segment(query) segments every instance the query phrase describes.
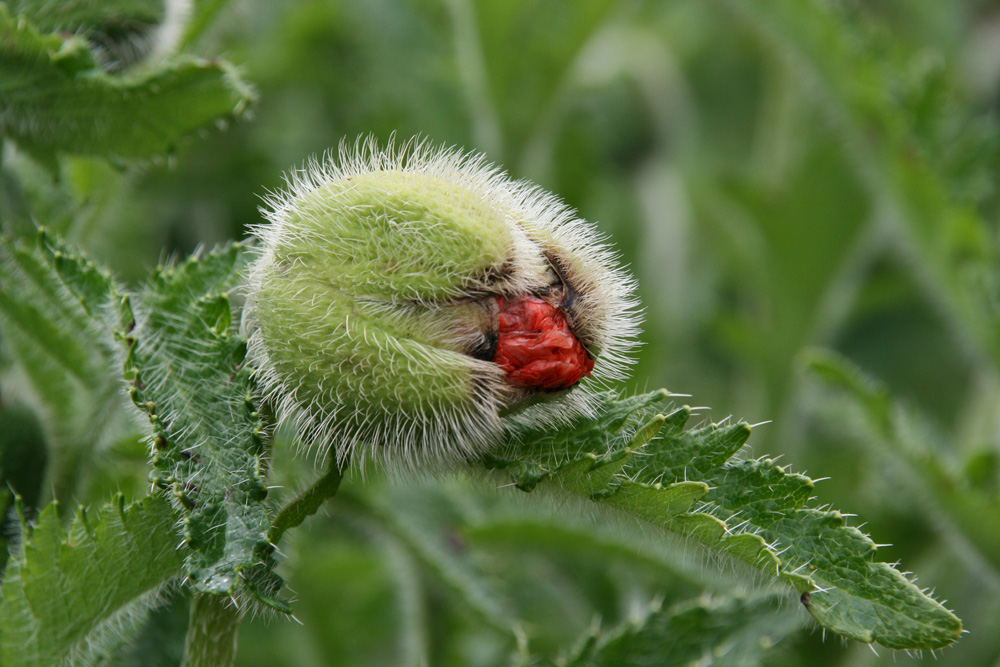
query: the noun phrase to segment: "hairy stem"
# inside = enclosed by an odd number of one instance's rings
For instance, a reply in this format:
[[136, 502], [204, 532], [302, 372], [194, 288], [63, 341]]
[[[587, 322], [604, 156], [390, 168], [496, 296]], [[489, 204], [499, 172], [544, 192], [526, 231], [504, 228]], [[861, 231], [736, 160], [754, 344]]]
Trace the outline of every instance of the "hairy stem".
[[231, 603], [230, 598], [203, 594], [195, 594], [192, 599], [190, 610], [190, 618], [182, 667], [229, 667], [235, 664], [238, 631], [242, 613]]
[[[237, 639], [241, 613], [226, 597], [200, 594], [196, 594], [192, 599], [189, 626], [186, 639], [185, 654], [182, 667], [229, 667], [235, 663]], [[274, 519], [268, 533], [268, 540], [275, 545], [287, 530], [298, 526], [308, 517], [315, 513], [325, 500], [334, 496], [339, 488], [343, 475], [343, 470], [333, 463], [328, 471], [313, 484], [285, 506]]]
[[328, 472], [285, 506], [279, 513], [272, 523], [267, 537], [272, 544], [276, 544], [287, 530], [298, 526], [307, 518], [316, 512], [324, 501], [336, 495], [343, 477], [343, 470], [334, 460]]

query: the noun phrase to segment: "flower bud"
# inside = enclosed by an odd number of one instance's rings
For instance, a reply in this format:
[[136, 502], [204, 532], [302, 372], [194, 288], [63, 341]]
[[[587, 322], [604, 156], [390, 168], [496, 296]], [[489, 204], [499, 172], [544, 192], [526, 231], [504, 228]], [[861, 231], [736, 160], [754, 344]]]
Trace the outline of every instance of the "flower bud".
[[631, 277], [616, 266], [615, 257], [591, 225], [578, 218], [559, 200], [529, 183], [514, 181], [479, 155], [432, 148], [420, 141], [380, 150], [370, 139], [289, 174], [287, 190], [268, 197], [267, 222], [253, 229], [260, 251], [250, 270], [245, 321], [254, 373], [281, 419], [293, 421], [304, 443], [335, 454], [339, 462], [372, 460], [395, 468], [411, 466], [424, 470], [477, 457], [499, 442], [505, 419], [558, 421], [589, 412], [586, 385], [622, 377], [635, 339], [638, 318]]

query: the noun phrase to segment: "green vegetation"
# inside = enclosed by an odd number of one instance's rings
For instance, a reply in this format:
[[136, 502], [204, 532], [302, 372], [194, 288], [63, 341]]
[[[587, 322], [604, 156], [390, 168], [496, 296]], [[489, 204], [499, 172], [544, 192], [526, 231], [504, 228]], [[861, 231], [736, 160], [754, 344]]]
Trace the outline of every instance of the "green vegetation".
[[[899, 0], [859, 3], [790, 0], [544, 3], [530, 0], [224, 1], [99, 3], [0, 1], [0, 663], [7, 665], [625, 665], [629, 664], [796, 665], [911, 664], [933, 651], [938, 665], [993, 665], [1000, 657], [1000, 316], [997, 245], [1000, 66], [999, 18], [988, 3]], [[247, 227], [261, 222], [255, 207], [289, 167], [363, 133], [385, 141], [393, 132], [471, 148], [559, 195], [609, 235], [637, 276], [647, 320], [633, 380], [602, 398], [600, 414], [549, 430], [511, 424], [505, 445], [455, 475], [393, 479], [378, 469], [318, 470], [255, 392], [241, 327]]]

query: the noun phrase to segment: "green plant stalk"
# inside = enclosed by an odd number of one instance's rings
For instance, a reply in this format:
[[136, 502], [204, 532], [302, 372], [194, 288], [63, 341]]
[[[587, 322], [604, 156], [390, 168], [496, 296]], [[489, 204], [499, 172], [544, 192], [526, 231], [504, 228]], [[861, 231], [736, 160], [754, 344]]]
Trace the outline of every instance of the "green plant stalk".
[[[227, 597], [201, 594], [196, 594], [192, 599], [183, 667], [225, 667], [235, 664], [238, 631], [242, 613]], [[343, 470], [334, 462], [325, 474], [283, 508], [272, 523], [268, 536], [270, 543], [275, 545], [287, 530], [298, 526], [308, 517], [315, 513], [325, 500], [336, 495], [343, 477]]]
[[331, 458], [332, 463], [329, 471], [285, 506], [281, 510], [272, 523], [268, 535], [268, 540], [273, 545], [277, 543], [286, 531], [299, 525], [307, 518], [316, 512], [325, 500], [333, 497], [338, 491], [343, 475], [343, 468], [338, 467], [335, 459]]
[[195, 594], [191, 601], [189, 626], [186, 639], [184, 658], [181, 667], [228, 667], [235, 664], [239, 625], [242, 614], [229, 598], [204, 594]]

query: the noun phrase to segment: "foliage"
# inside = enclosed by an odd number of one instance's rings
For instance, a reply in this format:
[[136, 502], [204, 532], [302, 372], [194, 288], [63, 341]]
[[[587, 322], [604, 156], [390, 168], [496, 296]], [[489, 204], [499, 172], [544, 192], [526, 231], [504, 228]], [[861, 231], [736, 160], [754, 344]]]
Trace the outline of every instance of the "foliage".
[[[31, 21], [32, 11], [15, 18], [5, 6], [0, 8], [0, 106], [0, 132], [35, 150], [93, 154], [126, 158], [145, 157], [170, 151], [181, 137], [209, 123], [241, 114], [252, 100], [252, 92], [227, 63], [179, 56], [161, 64], [145, 66], [141, 71], [112, 75], [104, 72], [85, 39], [56, 32], [43, 36]], [[82, 16], [74, 15], [47, 21], [55, 27], [85, 24], [100, 17]], [[135, 20], [127, 16], [117, 17], [124, 22]]]
[[[691, 409], [666, 410], [669, 394], [662, 392], [620, 401], [605, 400], [598, 421], [586, 420], [557, 432], [514, 432], [513, 460], [490, 460], [489, 466], [518, 469], [512, 476], [517, 486], [528, 491], [548, 478], [571, 493], [580, 494], [749, 563], [765, 575], [793, 586], [809, 613], [824, 627], [866, 643], [876, 641], [891, 648], [937, 648], [955, 642], [962, 630], [959, 620], [924, 595], [892, 567], [872, 560], [877, 546], [836, 511], [815, 508], [812, 479], [790, 472], [768, 459], [728, 461], [745, 443], [751, 432], [747, 424], [715, 425], [684, 431]], [[632, 436], [613, 438], [621, 430]]]
[[81, 506], [69, 529], [64, 531], [55, 504], [47, 506], [29, 532], [24, 533], [18, 554], [9, 562], [5, 574], [0, 620], [0, 654], [7, 665], [96, 664], [113, 643], [124, 639], [141, 618], [141, 611], [153, 602], [150, 598], [166, 580], [176, 575], [181, 565], [173, 533], [174, 517], [162, 497], [150, 496], [126, 508], [121, 495], [91, 516]]
[[[0, 527], [6, 559], [0, 608], [0, 661], [4, 664], [176, 664], [197, 628], [243, 624], [236, 664], [641, 664], [645, 663], [866, 665], [915, 661], [911, 653], [876, 656], [865, 643], [933, 652], [943, 665], [993, 664], [1000, 655], [1000, 419], [996, 227], [996, 15], [980, 1], [890, 0], [877, 3], [584, 1], [554, 6], [529, 0], [243, 3], [197, 0], [179, 17], [181, 3], [139, 0], [96, 3], [0, 1]], [[240, 276], [246, 226], [258, 222], [258, 195], [277, 186], [282, 171], [346, 137], [394, 132], [474, 148], [558, 194], [609, 233], [637, 275], [647, 313], [645, 344], [629, 387], [603, 397], [601, 415], [549, 432], [512, 427], [509, 443], [462, 476], [389, 483], [378, 471], [315, 471], [255, 395], [242, 361]], [[670, 384], [731, 413], [775, 423], [751, 428], [647, 387]], [[822, 485], [776, 460], [825, 476]], [[858, 641], [820, 643], [834, 632]]]
[[[659, 605], [653, 605], [646, 617], [626, 624], [602, 637], [596, 634], [585, 641], [576, 654], [564, 663], [574, 667], [638, 664], [659, 660], [666, 654], [677, 664], [701, 660], [708, 655], [712, 655], [712, 665], [742, 665], [756, 663], [777, 638], [797, 624], [787, 613], [783, 619], [767, 612], [767, 597], [751, 599], [709, 600], [690, 601], [672, 609], [664, 609]], [[767, 629], [755, 627], [763, 615], [766, 620]]]

